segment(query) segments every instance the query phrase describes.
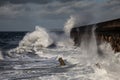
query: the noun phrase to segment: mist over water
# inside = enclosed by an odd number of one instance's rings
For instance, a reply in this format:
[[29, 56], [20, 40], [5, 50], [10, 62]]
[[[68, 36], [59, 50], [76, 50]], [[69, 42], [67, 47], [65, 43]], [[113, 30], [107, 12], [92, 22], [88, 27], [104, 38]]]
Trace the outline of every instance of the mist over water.
[[[18, 47], [12, 49], [7, 52], [7, 57], [3, 60], [7, 61], [3, 64], [7, 64], [4, 66], [5, 65], [0, 65], [2, 67], [6, 69], [7, 70], [1, 70], [0, 75], [0, 79], [11, 79], [9, 80], [16, 79], [23, 79], [30, 80], [28, 79], [37, 80], [119, 80], [120, 66], [120, 53], [114, 54], [114, 52], [111, 47], [109, 43], [104, 42], [98, 46], [97, 43], [95, 35], [95, 32], [94, 32], [97, 26], [93, 26], [89, 34], [87, 30], [86, 30], [83, 36], [81, 41], [81, 45], [77, 47], [73, 45], [75, 44], [74, 43], [72, 39], [70, 39], [70, 32], [73, 27], [75, 27], [79, 26], [80, 22], [80, 21], [77, 17], [71, 16], [65, 24], [64, 29], [66, 34], [60, 34], [52, 33], [42, 27], [37, 26], [33, 32], [27, 33], [24, 37], [20, 42]], [[59, 66], [58, 58], [61, 57], [65, 60], [66, 66]], [[48, 47], [52, 44], [56, 45], [55, 46], [55, 47], [50, 48]], [[1, 57], [1, 53], [0, 53], [0, 59]]]

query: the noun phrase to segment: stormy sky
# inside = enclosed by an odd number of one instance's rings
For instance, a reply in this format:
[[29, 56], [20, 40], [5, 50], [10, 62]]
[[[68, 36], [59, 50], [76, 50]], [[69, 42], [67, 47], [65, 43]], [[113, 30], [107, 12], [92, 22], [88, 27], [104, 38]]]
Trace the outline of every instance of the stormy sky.
[[76, 16], [74, 15], [79, 15], [79, 20], [81, 24], [80, 25], [90, 24], [91, 23], [103, 21], [113, 19], [120, 18], [120, 0], [0, 0], [0, 31], [31, 31], [35, 29], [33, 28], [37, 25], [44, 27], [51, 30], [56, 29], [60, 29], [62, 30], [66, 21], [68, 20], [71, 15]]

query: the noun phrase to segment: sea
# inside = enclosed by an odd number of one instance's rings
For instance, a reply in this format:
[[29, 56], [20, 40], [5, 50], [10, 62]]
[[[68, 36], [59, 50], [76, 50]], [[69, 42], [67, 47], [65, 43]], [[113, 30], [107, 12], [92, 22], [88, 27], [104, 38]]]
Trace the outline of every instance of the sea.
[[[81, 41], [81, 45], [79, 46], [74, 46], [74, 42], [73, 41], [70, 37], [68, 33], [70, 32], [71, 28], [64, 31], [68, 31], [66, 32], [58, 30], [50, 31], [42, 27], [36, 26], [34, 31], [28, 32], [0, 32], [0, 80], [120, 80], [120, 53], [115, 54], [113, 50], [112, 49], [110, 44], [106, 42], [102, 42], [99, 46], [97, 43], [94, 31], [94, 26], [91, 32], [91, 37], [88, 39], [85, 38], [86, 34], [83, 37]], [[60, 64], [58, 60], [59, 58], [63, 59], [66, 65], [62, 66]]]

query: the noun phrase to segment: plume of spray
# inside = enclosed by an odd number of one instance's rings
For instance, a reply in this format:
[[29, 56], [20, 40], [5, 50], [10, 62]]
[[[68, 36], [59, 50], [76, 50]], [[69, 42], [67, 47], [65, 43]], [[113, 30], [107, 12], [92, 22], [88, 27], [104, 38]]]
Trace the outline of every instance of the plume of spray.
[[[84, 13], [85, 14], [78, 15], [80, 14], [75, 14], [70, 16], [70, 17], [65, 24], [64, 29], [65, 32], [67, 36], [70, 36], [70, 32], [72, 28], [77, 27], [79, 27], [83, 25], [89, 24], [91, 21], [91, 19], [88, 19], [88, 15]], [[91, 15], [89, 15], [89, 18], [91, 18]]]
[[88, 61], [87, 63], [91, 63], [89, 64], [94, 63], [94, 61], [96, 61], [98, 50], [96, 40], [95, 33], [94, 32], [96, 28], [96, 26], [93, 26], [90, 33], [89, 34], [87, 30], [86, 30], [82, 38], [80, 47], [82, 51], [83, 55]]
[[78, 23], [79, 19], [78, 21], [79, 18], [78, 17], [74, 15], [73, 17], [73, 15], [71, 16], [70, 17], [65, 24], [64, 29], [65, 32], [68, 37], [70, 34], [71, 29], [75, 27], [79, 26], [79, 21]]
[[[81, 25], [90, 23], [88, 22], [90, 21], [85, 19], [87, 19], [87, 15], [83, 14], [79, 15], [80, 14], [73, 14], [75, 15], [71, 15], [69, 19], [67, 21], [64, 26], [64, 31], [66, 35], [65, 37], [67, 37], [67, 41], [65, 41], [65, 38], [64, 41], [66, 42], [62, 43], [64, 42], [60, 43], [61, 44], [65, 45], [63, 44], [67, 43], [66, 45], [70, 46], [68, 44], [73, 43], [70, 45], [74, 45], [73, 39], [72, 41], [70, 38], [70, 33], [71, 29], [75, 27], [79, 27]], [[68, 41], [69, 41], [70, 42], [68, 42]]]
[[[76, 14], [76, 15], [71, 15], [70, 18], [67, 20], [67, 22], [65, 23], [65, 25], [64, 25], [64, 32], [65, 32], [66, 36], [63, 37], [67, 37], [67, 40], [63, 39], [63, 42], [61, 42], [59, 44], [65, 46], [66, 45], [70, 46], [70, 45], [74, 45], [74, 42], [70, 39], [70, 32], [72, 28], [80, 26], [81, 23], [81, 18], [80, 18], [81, 16], [78, 15]], [[70, 43], [71, 43], [71, 44]], [[70, 44], [70, 45], [69, 44]]]
[[68, 21], [65, 23], [64, 30], [67, 36], [68, 35], [69, 37], [70, 31], [74, 26], [74, 17], [72, 16], [71, 15], [69, 20], [68, 18]]
[[72, 28], [74, 28], [77, 21], [75, 16], [71, 15], [73, 16], [70, 16], [70, 17], [67, 21], [64, 26], [64, 29], [65, 35], [62, 35], [60, 42], [59, 40], [57, 44], [59, 46], [69, 47], [67, 46], [73, 46], [74, 42], [70, 39], [70, 32]]
[[41, 27], [37, 26], [36, 25], [35, 29], [36, 30], [30, 33], [27, 33], [23, 39], [19, 44], [19, 46], [15, 49], [13, 49], [19, 53], [23, 53], [24, 51], [28, 51], [26, 52], [33, 50], [38, 50], [44, 47], [44, 48], [47, 47], [53, 43], [53, 41], [50, 36], [47, 30]]

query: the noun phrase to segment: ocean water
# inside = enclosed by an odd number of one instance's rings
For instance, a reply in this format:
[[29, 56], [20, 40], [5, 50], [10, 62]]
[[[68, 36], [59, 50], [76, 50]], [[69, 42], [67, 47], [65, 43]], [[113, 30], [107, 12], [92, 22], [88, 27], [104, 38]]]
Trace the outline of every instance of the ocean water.
[[[70, 38], [69, 33], [73, 25], [71, 25], [71, 18], [66, 24], [67, 27], [65, 28], [67, 32], [59, 31], [49, 31], [45, 29], [42, 27], [36, 26], [35, 30], [31, 32], [0, 32], [0, 80], [120, 80], [119, 73], [120, 75], [120, 53], [118, 53], [114, 54], [114, 52], [111, 48], [110, 44], [106, 42], [104, 42], [97, 46], [97, 42], [95, 36], [94, 29], [95, 31], [95, 25], [91, 31], [91, 35], [90, 39], [86, 38], [87, 34], [84, 35], [81, 42], [81, 45], [77, 47], [73, 45], [75, 44], [74, 43]], [[60, 64], [58, 60], [61, 56], [65, 62], [66, 66], [60, 66]]]

